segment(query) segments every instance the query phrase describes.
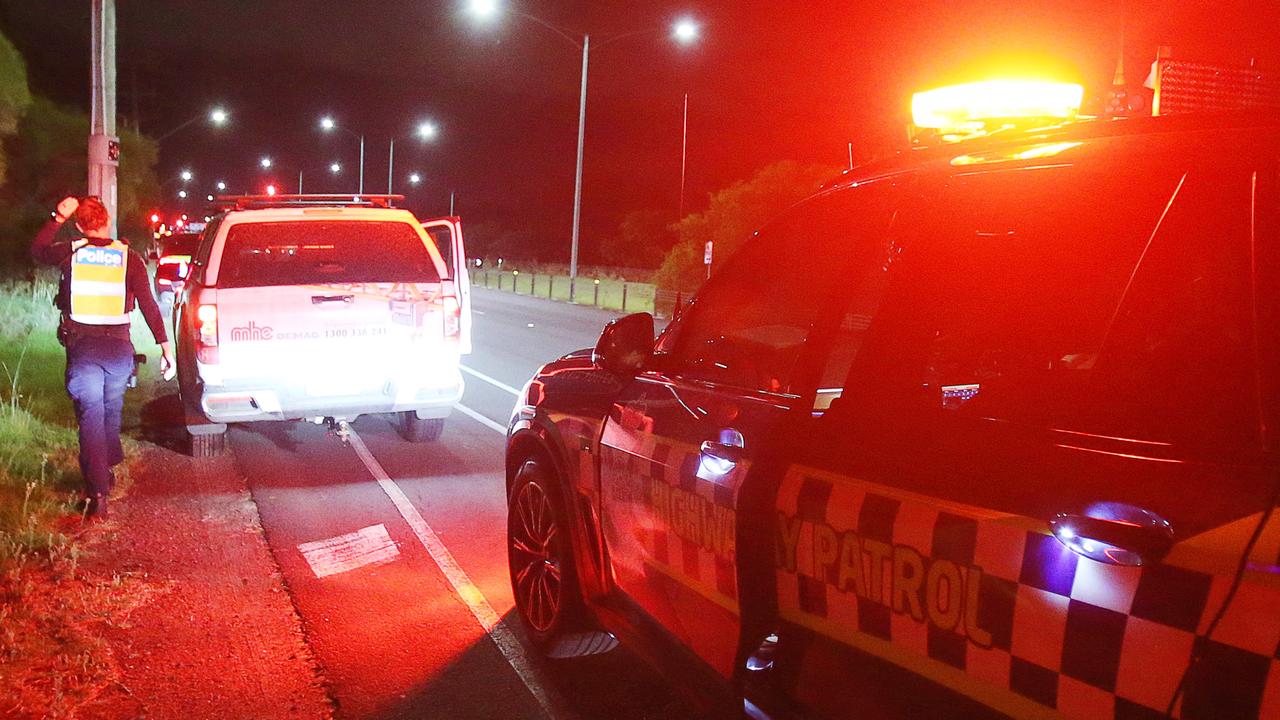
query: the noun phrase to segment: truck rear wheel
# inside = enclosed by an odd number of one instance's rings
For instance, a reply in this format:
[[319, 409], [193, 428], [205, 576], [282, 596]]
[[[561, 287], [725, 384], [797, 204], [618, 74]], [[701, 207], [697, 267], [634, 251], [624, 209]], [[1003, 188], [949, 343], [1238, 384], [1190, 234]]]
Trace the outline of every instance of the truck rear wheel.
[[403, 438], [411, 442], [427, 442], [436, 440], [442, 435], [445, 419], [441, 418], [422, 419], [418, 417], [415, 411], [405, 411], [399, 413], [397, 427]]

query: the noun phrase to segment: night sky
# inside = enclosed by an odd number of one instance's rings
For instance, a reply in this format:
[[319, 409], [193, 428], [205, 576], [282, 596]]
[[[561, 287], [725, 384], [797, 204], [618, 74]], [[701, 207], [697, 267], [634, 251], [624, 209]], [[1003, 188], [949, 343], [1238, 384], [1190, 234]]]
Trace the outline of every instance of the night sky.
[[[526, 231], [549, 259], [568, 255], [581, 53], [563, 38], [511, 14], [484, 26], [463, 15], [460, 2], [325, 2], [218, 0], [118, 0], [119, 112], [155, 137], [219, 102], [232, 111], [233, 123], [219, 131], [197, 122], [163, 143], [160, 176], [170, 179], [184, 166], [195, 170], [199, 196], [222, 178], [237, 191], [260, 189], [269, 176], [256, 166], [263, 154], [277, 162], [271, 178], [292, 190], [301, 169], [307, 192], [354, 191], [358, 143], [345, 133], [321, 134], [317, 119], [327, 113], [366, 138], [366, 191], [386, 190], [388, 137], [397, 136], [396, 182], [420, 216], [447, 212], [449, 191], [457, 192], [457, 210], [468, 223]], [[517, 6], [573, 34], [592, 33], [583, 220], [584, 260], [591, 261], [592, 239], [613, 233], [626, 212], [651, 209], [678, 214], [682, 99], [690, 94], [687, 211], [704, 207], [708, 194], [778, 159], [844, 166], [850, 141], [862, 160], [901, 141], [911, 91], [1000, 72], [1052, 74], [1097, 88], [1109, 84], [1121, 43], [1121, 3], [1080, 0], [1069, 2], [837, 2], [665, 1], [655, 2], [527, 2]], [[1125, 2], [1125, 48], [1133, 83], [1141, 81], [1159, 43], [1173, 46], [1176, 58], [1280, 68], [1280, 2]], [[69, 105], [88, 106], [89, 0], [0, 0], [0, 29], [24, 52], [34, 90]], [[666, 30], [682, 15], [701, 22], [703, 37], [693, 48], [677, 45]], [[434, 118], [442, 134], [427, 147], [411, 136], [417, 121]], [[420, 171], [427, 181], [414, 190], [404, 181], [409, 171]], [[610, 36], [650, 28], [654, 31], [599, 46]], [[345, 167], [337, 180], [326, 169], [333, 160]]]

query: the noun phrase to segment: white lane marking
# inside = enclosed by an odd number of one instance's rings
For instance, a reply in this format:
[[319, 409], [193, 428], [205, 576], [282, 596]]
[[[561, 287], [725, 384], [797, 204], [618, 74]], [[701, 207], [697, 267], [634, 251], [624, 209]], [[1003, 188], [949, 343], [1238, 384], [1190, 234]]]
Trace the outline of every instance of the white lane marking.
[[475, 314], [482, 316], [486, 314], [482, 311], [473, 309], [472, 312]]
[[464, 414], [479, 422], [489, 428], [506, 436], [507, 428], [501, 424], [465, 406], [459, 404], [454, 407]]
[[336, 537], [304, 543], [296, 546], [318, 579], [350, 571], [364, 566], [391, 562], [399, 557], [399, 551], [383, 524], [379, 524]]
[[440, 569], [456, 593], [460, 597], [533, 696], [547, 718], [567, 718], [567, 713], [555, 711], [552, 700], [538, 679], [535, 668], [514, 634], [462, 568], [444, 544], [407, 497], [376, 460], [353, 427], [349, 435], [350, 445], [387, 495]]
[[479, 379], [488, 383], [513, 395], [519, 397], [520, 391], [514, 387], [489, 376], [485, 374], [465, 366], [460, 366], [461, 370]]

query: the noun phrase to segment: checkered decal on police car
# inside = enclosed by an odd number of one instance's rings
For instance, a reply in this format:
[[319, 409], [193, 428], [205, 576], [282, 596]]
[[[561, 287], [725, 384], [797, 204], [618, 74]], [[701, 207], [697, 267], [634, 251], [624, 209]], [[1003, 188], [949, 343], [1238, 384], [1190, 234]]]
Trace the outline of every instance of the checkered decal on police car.
[[733, 527], [734, 493], [744, 468], [738, 468], [722, 482], [710, 482], [696, 478], [701, 454], [695, 449], [684, 448], [660, 441], [653, 444], [650, 457], [613, 452], [629, 465], [624, 471], [630, 476], [648, 480], [647, 502], [653, 514], [652, 525], [643, 532], [645, 547], [655, 562], [682, 582], [695, 587], [725, 607], [734, 608], [737, 598]]
[[[1163, 713], [1192, 654], [1193, 647], [1227, 592], [1228, 579], [1169, 565], [1132, 568], [1100, 564], [1073, 554], [1052, 537], [1011, 518], [909, 495], [898, 497], [852, 479], [793, 470], [784, 482], [779, 499], [779, 602], [783, 612], [813, 629], [860, 633], [965, 672], [969, 677], [1012, 692], [1073, 718], [1145, 718]], [[1212, 640], [1203, 640], [1203, 660], [1186, 688], [1181, 717], [1280, 717], [1280, 592], [1245, 582]], [[863, 577], [844, 559], [852, 553], [862, 565]]]

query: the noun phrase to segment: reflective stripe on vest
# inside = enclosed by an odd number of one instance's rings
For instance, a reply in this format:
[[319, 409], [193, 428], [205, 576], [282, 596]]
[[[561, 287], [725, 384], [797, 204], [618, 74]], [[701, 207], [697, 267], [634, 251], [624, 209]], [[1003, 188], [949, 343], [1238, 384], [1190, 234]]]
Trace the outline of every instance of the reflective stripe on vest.
[[129, 315], [125, 312], [128, 247], [123, 243], [117, 240], [105, 246], [86, 245], [74, 253], [71, 262], [70, 303], [72, 321], [93, 325], [120, 325], [129, 323]]

